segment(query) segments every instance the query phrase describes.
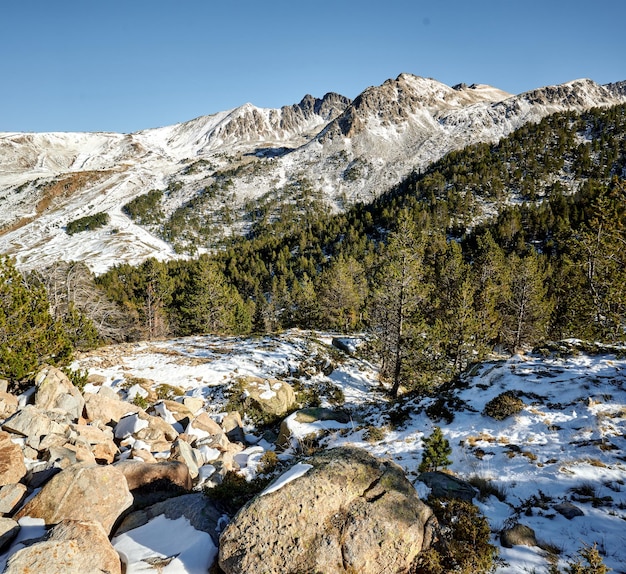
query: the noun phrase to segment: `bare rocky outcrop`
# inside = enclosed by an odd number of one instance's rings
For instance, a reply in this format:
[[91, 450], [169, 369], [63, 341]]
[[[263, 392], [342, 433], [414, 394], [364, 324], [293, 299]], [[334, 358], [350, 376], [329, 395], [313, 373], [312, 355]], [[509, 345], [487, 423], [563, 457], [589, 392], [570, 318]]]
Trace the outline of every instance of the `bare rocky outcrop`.
[[312, 456], [307, 462], [311, 467], [304, 475], [288, 482], [278, 489], [256, 497], [238, 513], [220, 537], [219, 565], [228, 574], [275, 572], [290, 573], [305, 572], [343, 573], [358, 572], [362, 574], [386, 572], [405, 572], [423, 547], [425, 526], [432, 512], [420, 499], [401, 469], [393, 463], [376, 458], [359, 448], [341, 447]]

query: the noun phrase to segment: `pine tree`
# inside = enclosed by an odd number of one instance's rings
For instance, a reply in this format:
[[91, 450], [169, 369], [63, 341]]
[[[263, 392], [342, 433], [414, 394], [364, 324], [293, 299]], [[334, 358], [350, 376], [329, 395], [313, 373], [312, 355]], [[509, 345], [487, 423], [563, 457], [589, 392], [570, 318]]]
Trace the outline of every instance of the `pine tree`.
[[70, 342], [60, 325], [51, 315], [46, 292], [42, 284], [29, 285], [15, 266], [14, 261], [7, 257], [0, 257], [0, 376], [18, 381], [33, 373], [37, 367], [45, 362], [58, 364], [70, 359], [72, 351]]
[[532, 345], [538, 342], [546, 335], [548, 326], [554, 305], [553, 300], [549, 297], [546, 285], [547, 273], [543, 266], [539, 256], [532, 252], [522, 259], [514, 253], [509, 257], [510, 281], [504, 303], [503, 332], [505, 342], [512, 353], [526, 346]]
[[421, 462], [418, 469], [421, 472], [427, 472], [436, 471], [441, 467], [447, 467], [452, 463], [448, 457], [452, 454], [452, 450], [447, 439], [445, 439], [440, 427], [435, 427], [431, 435], [423, 439], [424, 449]]
[[382, 376], [392, 382], [391, 395], [396, 397], [402, 384], [409, 386], [414, 382], [414, 367], [423, 357], [423, 351], [428, 342], [425, 314], [425, 305], [429, 289], [426, 283], [423, 263], [424, 253], [424, 243], [417, 231], [415, 224], [406, 211], [400, 217], [397, 230], [390, 235], [378, 271], [371, 304], [371, 325], [377, 340], [381, 363], [380, 371]]

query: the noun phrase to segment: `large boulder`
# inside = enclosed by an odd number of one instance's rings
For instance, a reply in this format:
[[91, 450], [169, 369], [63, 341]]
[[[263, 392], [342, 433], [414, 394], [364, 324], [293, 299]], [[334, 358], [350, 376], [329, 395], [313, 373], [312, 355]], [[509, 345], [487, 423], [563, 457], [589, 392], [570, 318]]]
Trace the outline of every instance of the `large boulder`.
[[296, 398], [294, 390], [288, 383], [273, 379], [265, 379], [257, 377], [250, 376], [239, 379], [239, 381], [246, 408], [253, 408], [270, 417], [276, 417], [284, 415], [294, 407]]
[[46, 411], [50, 411], [57, 410], [68, 414], [72, 420], [76, 420], [83, 415], [84, 400], [80, 392], [71, 382], [65, 373], [55, 367], [49, 366], [43, 368], [37, 375], [35, 379], [36, 392], [35, 393], [35, 406], [40, 409]]
[[8, 574], [25, 574], [31, 572], [39, 574], [65, 574], [72, 573], [93, 574], [121, 574], [121, 563], [118, 555], [112, 546], [105, 531], [99, 522], [85, 521], [63, 520], [48, 532], [44, 539], [19, 550], [10, 557], [3, 573]]
[[102, 391], [108, 387], [103, 387], [97, 394], [89, 393], [85, 393], [84, 397], [85, 403], [85, 414], [88, 422], [92, 422], [99, 421], [105, 425], [116, 424], [127, 414], [140, 412], [142, 409], [134, 404], [123, 401], [116, 396], [111, 396]]
[[285, 574], [303, 572], [323, 572], [327, 574], [353, 572], [364, 574], [386, 572], [405, 572], [423, 547], [425, 526], [432, 512], [420, 499], [400, 467], [391, 462], [378, 459], [361, 449], [350, 447], [341, 447], [318, 454], [288, 471], [238, 513], [220, 537], [219, 564], [226, 574], [280, 572]]
[[78, 463], [63, 470], [51, 478], [37, 495], [30, 500], [16, 515], [16, 519], [28, 516], [43, 519], [47, 525], [56, 524], [63, 520], [97, 520], [108, 534], [121, 514], [132, 505], [133, 501], [126, 479], [121, 471], [113, 466], [103, 466]]

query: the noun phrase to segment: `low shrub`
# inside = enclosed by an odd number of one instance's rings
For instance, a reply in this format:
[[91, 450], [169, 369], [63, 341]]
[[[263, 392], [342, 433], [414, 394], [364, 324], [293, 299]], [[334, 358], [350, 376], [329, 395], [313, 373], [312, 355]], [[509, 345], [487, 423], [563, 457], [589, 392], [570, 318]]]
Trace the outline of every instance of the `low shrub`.
[[428, 501], [439, 523], [438, 535], [430, 548], [420, 553], [410, 570], [411, 574], [444, 574], [451, 572], [462, 574], [480, 574], [490, 572], [494, 569], [498, 549], [490, 543], [491, 530], [486, 519], [472, 503], [458, 499], [439, 499], [431, 497]]
[[234, 471], [228, 471], [224, 477], [222, 483], [211, 488], [205, 488], [204, 494], [217, 503], [230, 515], [233, 515], [250, 500], [259, 493], [262, 492], [273, 478], [265, 476], [260, 476], [250, 481], [248, 481], [241, 475]]
[[482, 414], [499, 421], [503, 420], [510, 416], [518, 413], [523, 409], [525, 405], [523, 401], [517, 397], [513, 391], [506, 391], [490, 400], [485, 406]]
[[481, 477], [477, 475], [474, 475], [469, 478], [468, 482], [479, 491], [479, 499], [484, 502], [487, 499], [492, 495], [502, 502], [505, 502], [506, 498], [506, 492], [504, 488], [495, 484], [492, 480]]
[[386, 434], [383, 428], [370, 425], [366, 429], [363, 435], [363, 439], [368, 442], [372, 443], [381, 441], [385, 438]]

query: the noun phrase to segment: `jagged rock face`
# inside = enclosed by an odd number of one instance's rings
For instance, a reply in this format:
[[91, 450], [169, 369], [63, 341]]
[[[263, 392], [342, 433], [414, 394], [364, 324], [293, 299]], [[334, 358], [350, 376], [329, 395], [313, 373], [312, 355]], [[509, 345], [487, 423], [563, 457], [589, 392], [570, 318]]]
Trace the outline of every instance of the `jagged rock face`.
[[239, 512], [220, 537], [219, 565], [228, 574], [252, 574], [264, 572], [281, 572], [285, 574], [301, 572], [323, 572], [327, 574], [353, 572], [364, 574], [386, 572], [405, 572], [422, 548], [425, 526], [432, 512], [418, 497], [413, 487], [397, 465], [376, 458], [357, 448], [342, 447], [319, 454], [306, 461], [312, 467], [303, 475], [285, 484], [277, 490], [258, 496]]
[[480, 102], [498, 102], [511, 96], [507, 92], [493, 89], [481, 90], [479, 86], [451, 88], [435, 80], [402, 74], [395, 80], [388, 80], [379, 87], [370, 87], [357, 97], [352, 104], [339, 118], [333, 122], [319, 139], [322, 143], [336, 136], [353, 137], [368, 129], [368, 124], [374, 119], [380, 125], [385, 126], [400, 125], [407, 121], [415, 114], [421, 111], [427, 112], [434, 117], [446, 110], [463, 107]]
[[621, 82], [611, 83], [604, 86], [610, 93], [616, 97], [626, 97], [626, 80]]

